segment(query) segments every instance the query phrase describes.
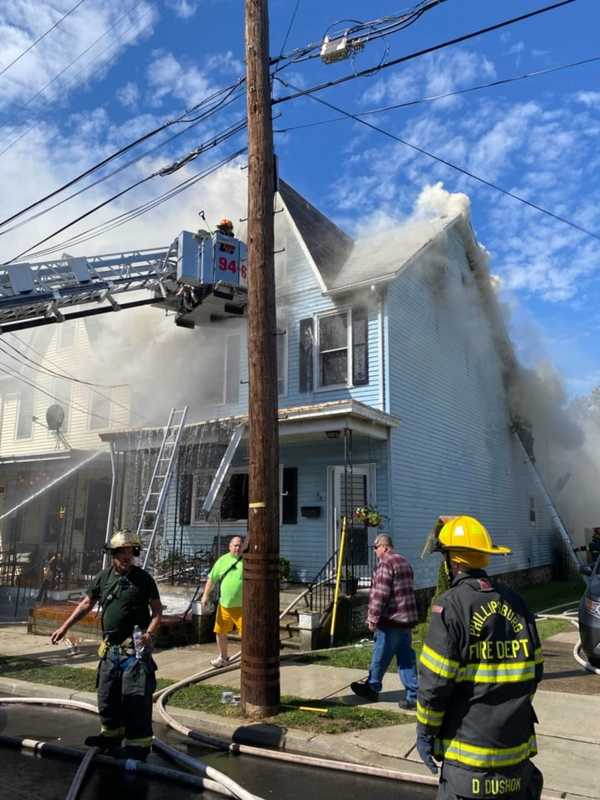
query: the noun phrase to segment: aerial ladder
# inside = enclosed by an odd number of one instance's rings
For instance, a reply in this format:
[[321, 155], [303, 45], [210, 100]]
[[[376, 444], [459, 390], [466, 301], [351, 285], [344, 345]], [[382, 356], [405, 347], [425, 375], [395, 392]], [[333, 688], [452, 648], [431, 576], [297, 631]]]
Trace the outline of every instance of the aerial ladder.
[[176, 325], [189, 328], [218, 320], [243, 316], [247, 305], [247, 257], [245, 243], [218, 230], [213, 233], [202, 230], [195, 233], [183, 230], [169, 247], [87, 257], [65, 255], [59, 260], [35, 262], [17, 262], [0, 267], [0, 333], [19, 330], [148, 305], [174, 312]]
[[[82, 318], [149, 305], [173, 313], [175, 324], [187, 329], [245, 315], [247, 303], [247, 246], [228, 232], [201, 230], [195, 233], [183, 230], [169, 247], [84, 257], [64, 255], [61, 259], [36, 262], [19, 262], [0, 266], [0, 334]], [[149, 566], [158, 545], [160, 517], [173, 471], [187, 409], [171, 411], [140, 516], [138, 531], [144, 543], [145, 557], [144, 566]], [[242, 437], [244, 425], [235, 430], [211, 491], [212, 504], [223, 489], [225, 476]]]

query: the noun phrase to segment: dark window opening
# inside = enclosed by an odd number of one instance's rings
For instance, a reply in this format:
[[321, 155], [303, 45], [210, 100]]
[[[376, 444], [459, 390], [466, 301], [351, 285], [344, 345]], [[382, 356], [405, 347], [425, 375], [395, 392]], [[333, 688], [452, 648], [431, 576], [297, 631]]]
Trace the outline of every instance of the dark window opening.
[[312, 392], [313, 388], [313, 346], [314, 342], [313, 323], [312, 318], [300, 321], [300, 341], [299, 364], [299, 392]]
[[225, 491], [221, 505], [221, 518], [223, 521], [230, 520], [246, 520], [248, 516], [248, 505], [249, 501], [248, 488], [248, 473], [235, 473], [230, 476], [228, 487]]
[[298, 516], [298, 468], [294, 467], [283, 467], [282, 490], [282, 524], [297, 524]]
[[353, 309], [352, 314], [352, 382], [355, 386], [368, 384], [369, 380], [368, 347], [368, 326], [367, 309], [363, 307]]

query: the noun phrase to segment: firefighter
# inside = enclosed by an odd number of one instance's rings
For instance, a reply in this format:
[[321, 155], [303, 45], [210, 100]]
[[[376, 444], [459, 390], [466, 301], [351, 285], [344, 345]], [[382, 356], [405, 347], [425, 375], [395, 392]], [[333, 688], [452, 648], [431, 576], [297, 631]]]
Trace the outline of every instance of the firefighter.
[[222, 218], [216, 227], [217, 231], [227, 236], [234, 237], [234, 230], [232, 221], [227, 218]]
[[529, 759], [537, 752], [534, 725], [537, 720], [532, 705], [532, 697], [542, 676], [542, 655], [534, 618], [521, 597], [503, 584], [493, 582], [485, 572], [490, 555], [511, 553], [510, 548], [494, 545], [486, 527], [470, 516], [459, 516], [439, 525], [437, 539], [432, 548], [443, 553], [451, 582], [449, 590], [433, 600], [430, 626], [427, 631], [420, 660], [420, 675], [417, 705], [417, 751], [424, 762], [435, 775], [438, 769], [434, 759], [442, 763], [437, 800], [479, 799], [484, 800], [533, 800], [541, 797], [542, 775]]
[[588, 547], [590, 553], [590, 557], [592, 565], [594, 565], [600, 556], [600, 527], [593, 527], [593, 535]]
[[[57, 644], [72, 625], [87, 615], [98, 601], [100, 606], [103, 638], [98, 651], [100, 658], [97, 671], [97, 695], [101, 726], [101, 734], [87, 738], [85, 743], [120, 757], [145, 760], [150, 751], [152, 739], [152, 696], [156, 686], [156, 666], [151, 656], [152, 643], [161, 621], [162, 608], [156, 583], [149, 573], [134, 564], [134, 558], [140, 554], [142, 543], [137, 535], [128, 530], [116, 531], [105, 549], [111, 553], [112, 565], [98, 573], [88, 588], [84, 598], [66, 621], [51, 635], [51, 643]], [[143, 633], [141, 640], [142, 649], [136, 653], [132, 636], [136, 625]]]

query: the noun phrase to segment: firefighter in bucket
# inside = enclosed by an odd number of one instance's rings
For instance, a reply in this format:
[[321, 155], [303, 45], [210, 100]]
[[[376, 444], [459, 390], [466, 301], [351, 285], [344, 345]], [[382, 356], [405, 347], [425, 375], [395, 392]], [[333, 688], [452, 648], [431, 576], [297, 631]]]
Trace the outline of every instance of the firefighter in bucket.
[[152, 696], [156, 686], [156, 666], [151, 656], [152, 644], [161, 622], [162, 607], [156, 583], [149, 573], [135, 564], [134, 558], [140, 554], [142, 543], [137, 535], [128, 530], [116, 531], [105, 548], [111, 555], [111, 565], [98, 573], [86, 591], [86, 595], [68, 619], [51, 636], [52, 643], [57, 644], [65, 635], [71, 626], [84, 617], [99, 603], [103, 637], [98, 652], [100, 659], [97, 671], [97, 696], [101, 725], [100, 735], [86, 738], [86, 743], [118, 757], [145, 760], [150, 751], [152, 739]]
[[531, 701], [543, 672], [540, 643], [534, 620], [523, 599], [506, 585], [492, 581], [485, 571], [490, 555], [509, 554], [511, 548], [494, 545], [486, 528], [477, 520], [469, 516], [439, 518], [426, 547], [429, 552], [438, 551], [444, 555], [443, 567], [449, 582], [449, 589], [433, 599], [430, 623], [422, 649], [417, 707], [417, 749], [423, 761], [435, 775], [438, 770], [436, 760], [442, 764], [437, 800], [458, 800], [462, 798], [479, 798], [483, 800], [539, 800], [542, 789], [542, 775], [529, 759], [537, 753], [534, 726], [536, 719]]

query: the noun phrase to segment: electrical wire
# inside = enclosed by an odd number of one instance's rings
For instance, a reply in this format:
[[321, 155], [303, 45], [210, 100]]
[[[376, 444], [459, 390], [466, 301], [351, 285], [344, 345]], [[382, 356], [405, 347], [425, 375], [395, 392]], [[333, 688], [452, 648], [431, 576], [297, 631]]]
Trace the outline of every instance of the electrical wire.
[[[3, 227], [29, 211], [69, 188], [86, 177], [143, 142], [151, 138], [174, 124], [184, 124], [208, 118], [214, 112], [227, 100], [229, 96], [245, 82], [245, 78], [242, 77], [232, 84], [211, 94], [173, 119], [169, 119], [159, 126], [151, 130], [119, 149], [46, 195], [0, 221], [0, 227]], [[188, 115], [222, 95], [226, 95], [211, 108], [198, 117], [187, 119]]]
[[41, 35], [7, 65], [0, 70], [0, 76], [3, 76], [9, 69], [34, 48], [49, 34], [59, 26], [61, 25], [64, 20], [85, 2], [85, 0], [78, 0], [78, 2], [73, 6], [53, 25]]
[[246, 120], [242, 119], [225, 131], [217, 135], [207, 142], [197, 147], [181, 159], [152, 173], [128, 186], [92, 207], [27, 248], [2, 265], [4, 267], [18, 260], [33, 250], [89, 216], [105, 206], [113, 202], [127, 193], [141, 186], [156, 177], [162, 177], [169, 175], [178, 170], [207, 150], [217, 146], [238, 133], [246, 127]]
[[[0, 231], [0, 236], [5, 235], [46, 214], [74, 198], [99, 185], [144, 159], [175, 140], [183, 136], [204, 121], [204, 117], [193, 122], [187, 127], [171, 136], [103, 176], [95, 180], [59, 201]], [[221, 105], [214, 113], [223, 109], [237, 101], [241, 96], [240, 92]]]
[[[136, 10], [143, 0], [138, 0], [130, 10], [125, 12], [121, 15], [98, 37], [87, 47], [52, 78], [36, 93], [23, 103], [19, 104], [20, 110], [25, 110], [38, 98], [95, 46], [100, 41], [116, 28], [119, 23], [126, 17]], [[0, 157], [2, 156], [36, 127], [36, 122], [8, 143], [0, 152]], [[114, 46], [116, 42], [113, 41], [97, 55], [95, 60], [99, 59], [106, 52]], [[141, 33], [150, 25], [151, 21], [139, 31]], [[152, 11], [151, 7], [149, 10], [142, 15], [142, 18]]]
[[414, 59], [430, 53], [435, 52], [453, 45], [464, 42], [479, 36], [508, 26], [575, 2], [575, 0], [562, 0], [556, 3], [536, 10], [454, 38], [420, 50], [357, 72], [343, 76], [338, 79], [318, 84], [305, 90], [298, 90], [294, 93], [272, 100], [273, 105], [288, 101], [303, 96], [308, 96], [327, 88], [339, 85], [356, 78], [370, 76], [382, 70]]
[[233, 161], [245, 152], [248, 148], [244, 147], [231, 154], [216, 164], [194, 175], [155, 198], [88, 229], [69, 240], [63, 241], [51, 248], [31, 254], [30, 257], [43, 258], [60, 251], [67, 246], [75, 246], [94, 239], [111, 231], [141, 216], [166, 202]]
[[284, 50], [292, 30], [300, 4], [300, 0], [296, 0], [296, 3], [285, 35], [282, 44], [279, 57], [282, 58]]
[[[600, 235], [560, 215], [554, 213], [504, 188], [473, 173], [414, 144], [409, 142], [394, 134], [363, 119], [356, 115], [311, 94], [307, 94], [309, 98], [383, 135], [462, 174], [519, 202], [545, 215], [595, 239], [600, 240]], [[292, 89], [298, 88], [278, 77], [277, 80]]]
[[[494, 80], [490, 82], [452, 91], [420, 98], [396, 104], [356, 112], [356, 116], [360, 117], [372, 115], [433, 102], [443, 99], [472, 92], [483, 89], [496, 87], [531, 78], [538, 77], [555, 72], [600, 61], [600, 56], [595, 56], [575, 62], [542, 69], [516, 76]], [[346, 116], [342, 115], [327, 119], [273, 130], [277, 133], [285, 133], [306, 128], [318, 126], [342, 120], [347, 120]]]
[[[344, 29], [339, 34], [334, 34], [329, 38], [338, 38], [345, 36], [351, 48], [358, 49], [367, 41], [400, 31], [413, 24], [425, 13], [446, 0], [423, 0], [408, 11], [367, 21], [348, 19], [338, 20], [327, 28], [324, 35], [328, 35], [331, 28], [345, 22], [354, 23], [351, 27]], [[287, 55], [280, 54], [278, 58], [272, 59], [271, 63], [275, 64], [283, 60], [294, 63], [319, 56], [323, 41], [321, 40], [296, 49]], [[369, 35], [365, 33], [360, 37], [361, 32], [370, 31]]]
[[[108, 389], [121, 388], [127, 384], [102, 384], [90, 382], [76, 378], [67, 372], [61, 373], [61, 372], [49, 370], [51, 374], [89, 386]], [[60, 369], [59, 365], [54, 362], [44, 353], [36, 349], [29, 343], [18, 337], [16, 333], [12, 332], [7, 333], [16, 340], [21, 345], [29, 349], [39, 357], [44, 359], [50, 365]], [[42, 367], [40, 363], [29, 357], [17, 348], [12, 345], [3, 337], [2, 341], [22, 356], [26, 360], [37, 366]]]
[[[41, 364], [35, 364], [28, 357], [21, 353], [7, 341], [0, 343], [0, 352], [17, 362], [20, 366], [28, 369], [36, 373], [42, 372], [50, 377], [76, 383], [87, 386], [92, 392], [120, 408], [124, 410], [129, 414], [131, 410], [130, 407], [111, 397], [99, 391], [95, 388], [95, 384], [49, 370]], [[3, 343], [20, 354], [19, 356], [13, 355], [4, 348]], [[141, 415], [137, 415], [144, 423], [149, 421]], [[25, 362], [30, 361], [32, 365]], [[67, 401], [61, 400], [63, 404]]]
[[13, 377], [29, 386], [39, 392], [58, 402], [62, 402], [71, 409], [80, 411], [85, 414], [97, 418], [106, 423], [110, 424], [110, 419], [82, 406], [72, 401], [69, 403], [65, 403], [46, 389], [33, 382], [23, 375], [12, 369], [9, 365], [0, 362], [0, 371]]

